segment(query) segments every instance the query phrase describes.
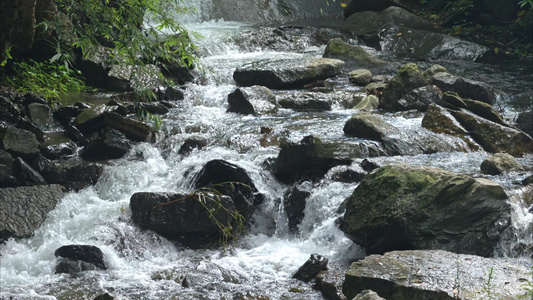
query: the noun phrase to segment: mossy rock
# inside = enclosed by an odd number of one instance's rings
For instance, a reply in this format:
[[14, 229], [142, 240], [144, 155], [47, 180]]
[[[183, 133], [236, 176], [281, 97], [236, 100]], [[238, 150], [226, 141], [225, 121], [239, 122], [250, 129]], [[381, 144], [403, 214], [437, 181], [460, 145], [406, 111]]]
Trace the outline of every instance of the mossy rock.
[[502, 187], [488, 180], [474, 178], [439, 169], [422, 166], [393, 165], [379, 168], [370, 173], [360, 184], [346, 201], [346, 209], [341, 228], [354, 242], [365, 247], [368, 253], [383, 253], [387, 251], [411, 249], [441, 249], [461, 253], [466, 253], [484, 256], [491, 256], [499, 239], [499, 235], [510, 223], [510, 205], [506, 202], [507, 196]]

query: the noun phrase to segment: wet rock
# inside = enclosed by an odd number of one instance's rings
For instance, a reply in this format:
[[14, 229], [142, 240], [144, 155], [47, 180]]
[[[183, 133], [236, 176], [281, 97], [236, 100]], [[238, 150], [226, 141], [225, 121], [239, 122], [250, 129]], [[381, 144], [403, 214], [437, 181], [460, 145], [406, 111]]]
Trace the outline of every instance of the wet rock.
[[352, 108], [354, 109], [364, 111], [371, 111], [377, 109], [379, 106], [379, 100], [377, 96], [373, 95], [369, 95], [364, 98], [356, 105]]
[[481, 117], [504, 126], [508, 126], [503, 119], [499, 113], [490, 105], [486, 103], [479, 101], [468, 99], [463, 99], [463, 101], [466, 105], [468, 110]]
[[422, 127], [437, 133], [443, 133], [452, 135], [457, 136], [465, 136], [469, 134], [454, 118], [449, 111], [435, 104], [431, 104], [427, 109], [422, 122]]
[[364, 290], [356, 296], [353, 300], [385, 300], [385, 299], [379, 296], [376, 292], [369, 290]]
[[533, 175], [531, 175], [527, 177], [522, 180], [521, 184], [524, 185], [532, 184], [533, 182]]
[[122, 116], [114, 111], [118, 107], [111, 107], [103, 105], [100, 105], [92, 108], [86, 109], [75, 118], [75, 125], [83, 134], [90, 134], [97, 132], [106, 127], [117, 130], [124, 134], [129, 140], [140, 142], [149, 141], [153, 140], [155, 132], [150, 126], [138, 121], [133, 120]]
[[146, 102], [144, 103], [140, 103], [140, 108], [154, 115], [161, 115], [166, 114], [170, 111], [167, 106], [160, 102]]
[[159, 69], [153, 65], [148, 64], [144, 65], [112, 65], [106, 75], [107, 79], [105, 89], [124, 92], [136, 90], [156, 90], [162, 83], [159, 77]]
[[194, 149], [198, 149], [199, 150], [206, 146], [208, 142], [204, 139], [196, 138], [189, 138], [183, 143], [178, 152], [178, 154], [185, 155], [189, 155]]
[[449, 73], [447, 69], [440, 65], [436, 64], [434, 65], [433, 65], [424, 71], [423, 74], [424, 78], [428, 81], [431, 81], [432, 78], [435, 74], [440, 73]]
[[25, 158], [30, 158], [39, 151], [39, 143], [36, 137], [32, 132], [22, 129], [15, 128], [11, 127], [0, 127], [0, 149], [4, 150], [15, 156], [19, 156]]
[[346, 61], [350, 61], [351, 63], [361, 67], [380, 67], [386, 64], [386, 62], [378, 59], [374, 56], [368, 53], [364, 48], [357, 46], [351, 45], [343, 41], [339, 38], [336, 38], [329, 41], [324, 52], [323, 57], [328, 58], [332, 58], [341, 59]]
[[80, 154], [83, 159], [90, 161], [95, 161], [122, 158], [131, 148], [131, 146], [122, 133], [116, 130], [110, 129], [108, 130], [104, 130], [95, 138], [89, 141]]
[[42, 225], [50, 211], [54, 209], [58, 202], [64, 196], [64, 188], [59, 185], [41, 185], [37, 186], [8, 188], [0, 188], [0, 216], [0, 242], [11, 237], [22, 238], [32, 236], [35, 231]]
[[348, 267], [346, 266], [333, 262], [327, 265], [327, 269], [320, 271], [318, 275], [315, 276], [316, 284], [316, 288], [321, 291], [322, 295], [329, 300], [345, 300], [347, 299], [342, 292], [342, 285], [344, 281], [344, 276]]
[[231, 197], [237, 210], [247, 219], [253, 214], [255, 210], [254, 205], [260, 204], [263, 200], [263, 196], [258, 191], [250, 177], [244, 169], [235, 165], [222, 160], [212, 160], [207, 162], [196, 176], [194, 182], [195, 188], [206, 188], [213, 189], [224, 195]]
[[[441, 299], [445, 300], [460, 299], [470, 300], [490, 297], [487, 295], [497, 295], [503, 299], [518, 299], [527, 292], [522, 287], [524, 278], [530, 278], [529, 266], [522, 265], [517, 261], [503, 259], [485, 258], [477, 256], [460, 254], [437, 250], [418, 250], [414, 251], [397, 251], [386, 253], [382, 255], [371, 255], [351, 265], [350, 269], [346, 274], [343, 291], [347, 298], [351, 299], [366, 289], [371, 289], [386, 299], [409, 299], [413, 300], [432, 299]], [[487, 279], [492, 269], [490, 287], [486, 286]]]
[[367, 11], [376, 12], [382, 11], [391, 6], [402, 6], [397, 1], [387, 0], [377, 0], [372, 1], [366, 0], [352, 0], [344, 9], [344, 17], [347, 18], [353, 14], [359, 12], [363, 12]]
[[47, 182], [53, 184], [59, 184], [63, 186], [68, 190], [78, 191], [89, 186], [95, 185], [104, 170], [102, 164], [73, 161], [62, 161], [58, 162], [42, 161], [34, 161], [33, 164], [40, 166], [40, 172]]
[[17, 157], [14, 162], [14, 173], [19, 185], [26, 186], [39, 185], [43, 185], [47, 184], [44, 178], [21, 158]]
[[75, 152], [76, 147], [74, 143], [70, 142], [70, 143], [51, 144], [42, 147], [41, 150], [42, 155], [43, 155], [49, 159], [55, 160], [69, 156], [72, 156]]
[[370, 172], [380, 167], [378, 164], [365, 158], [360, 164], [360, 165], [364, 171]]
[[393, 126], [386, 122], [380, 117], [376, 115], [369, 113], [365, 112], [361, 112], [353, 115], [346, 123], [343, 129], [344, 133], [348, 136], [363, 138], [377, 141], [381, 142], [385, 140], [388, 134], [391, 133], [399, 132], [399, 130]]
[[245, 115], [260, 115], [272, 113], [277, 111], [276, 96], [268, 88], [261, 86], [253, 86], [246, 88], [238, 88], [232, 93], [228, 95], [228, 112], [233, 112]]
[[301, 58], [303, 59], [281, 60], [269, 60], [251, 63], [237, 68], [233, 75], [234, 80], [241, 86], [261, 85], [269, 88], [278, 89], [287, 89], [300, 88], [309, 83], [335, 76], [341, 72], [344, 62], [336, 59], [322, 58]]
[[285, 98], [280, 98], [279, 105], [284, 108], [297, 110], [302, 111], [328, 111], [332, 109], [331, 101], [322, 99], [316, 99], [312, 97], [308, 97], [308, 94], [304, 94]]
[[473, 99], [490, 104], [491, 105], [495, 103], [496, 99], [496, 94], [493, 88], [489, 84], [464, 78], [452, 75], [452, 74], [440, 72], [436, 74], [431, 78], [430, 82], [440, 88], [444, 92], [455, 92], [463, 98]]
[[280, 152], [273, 165], [274, 173], [277, 179], [284, 183], [292, 183], [301, 180], [317, 180], [323, 177], [329, 169], [337, 165], [349, 165], [352, 160], [344, 158], [338, 158], [334, 156], [334, 150], [332, 146], [324, 143], [318, 138], [311, 135], [303, 138], [298, 144], [292, 143], [282, 143]]
[[98, 247], [90, 245], [68, 245], [58, 248], [54, 253], [55, 256], [60, 258], [58, 265], [56, 266], [55, 273], [68, 273], [73, 274], [88, 270], [95, 270], [97, 269], [106, 270], [107, 266], [104, 260], [104, 254]]
[[164, 87], [163, 90], [159, 90], [159, 93], [158, 98], [162, 100], [174, 101], [183, 100], [185, 96], [183, 90], [179, 88], [171, 86], [167, 86], [169, 87]]
[[310, 258], [304, 263], [292, 277], [293, 278], [306, 282], [308, 282], [314, 278], [318, 273], [326, 268], [328, 263], [328, 259], [320, 255], [316, 254], [311, 254]]
[[291, 187], [285, 192], [283, 200], [284, 207], [288, 220], [289, 231], [292, 233], [298, 232], [298, 226], [304, 218], [304, 212], [306, 205], [306, 199], [311, 195], [310, 188], [310, 183], [309, 182], [298, 185], [295, 185]]
[[519, 156], [525, 153], [531, 153], [533, 148], [533, 140], [530, 136], [519, 130], [501, 125], [477, 116], [469, 112], [464, 110], [460, 111], [449, 111], [454, 117], [469, 133], [472, 138], [484, 148], [484, 150], [493, 153], [506, 152], [514, 156]]
[[[434, 32], [438, 32], [439, 29], [435, 25], [423, 18], [415, 15], [400, 7], [389, 7], [380, 12], [364, 11], [352, 14], [351, 16], [344, 21], [344, 28], [358, 36], [370, 37], [375, 36], [383, 30], [386, 29], [402, 25], [409, 28], [429, 31]], [[416, 44], [421, 43], [419, 40]]]
[[442, 98], [442, 92], [436, 86], [432, 85], [425, 86], [413, 89], [396, 102], [392, 103], [393, 110], [398, 111], [402, 111], [415, 109], [421, 111], [426, 111], [429, 105], [433, 103], [440, 103]]
[[350, 166], [339, 172], [334, 173], [332, 176], [332, 180], [347, 183], [352, 183], [359, 182], [368, 174], [362, 168], [354, 167]]
[[43, 140], [43, 134], [42, 130], [26, 119], [23, 115], [23, 108], [19, 107], [20, 106], [9, 99], [10, 98], [20, 99], [23, 95], [17, 93], [5, 95], [8, 97], [0, 96], [0, 120], [2, 120], [4, 124], [2, 127], [14, 127], [32, 132], [40, 142]]
[[99, 295], [92, 300], [114, 300], [115, 298], [115, 297], [108, 293], [103, 294]]
[[48, 105], [39, 103], [33, 103], [27, 106], [27, 108], [29, 117], [33, 123], [41, 128], [45, 128], [50, 124], [52, 120], [50, 111], [50, 107]]
[[506, 153], [496, 153], [483, 161], [480, 167], [482, 173], [492, 175], [497, 175], [501, 174], [505, 172], [514, 171], [518, 171], [523, 170], [522, 165], [512, 156]]
[[380, 108], [387, 110], [396, 110], [397, 107], [401, 107], [404, 105], [400, 105], [396, 102], [409, 92], [417, 88], [423, 87], [428, 85], [428, 83], [418, 68], [418, 66], [410, 62], [409, 64], [403, 65], [394, 77], [390, 81], [386, 88], [383, 90], [383, 94], [380, 100]]
[[364, 89], [367, 93], [371, 93], [375, 95], [380, 95], [387, 86], [387, 83], [383, 82], [371, 82], [371, 83], [365, 86]]
[[380, 50], [394, 53], [398, 55], [413, 57], [416, 59], [437, 59], [474, 61], [481, 58], [486, 53], [490, 50], [488, 47], [478, 44], [460, 39], [456, 37], [430, 30], [418, 30], [406, 26], [399, 25], [387, 28], [380, 33], [382, 49]]
[[349, 73], [349, 80], [356, 85], [360, 86], [364, 86], [370, 83], [372, 79], [373, 75], [372, 75], [371, 71], [370, 71], [366, 69], [358, 69]]
[[0, 149], [0, 164], [6, 166], [8, 170], [13, 171], [14, 159], [12, 155], [5, 151]]
[[516, 120], [516, 126], [521, 130], [533, 137], [533, 111], [528, 111], [524, 112], [521, 112], [518, 116]]
[[340, 228], [358, 244], [365, 247], [369, 253], [382, 253], [393, 250], [420, 249], [440, 249], [449, 251], [487, 256], [492, 255], [500, 238], [500, 233], [510, 225], [510, 205], [506, 202], [507, 196], [502, 187], [486, 179], [470, 177], [443, 170], [421, 166], [399, 165], [393, 165], [380, 168], [370, 173], [359, 185], [347, 200], [347, 208]]
[[0, 164], [0, 188], [9, 187], [14, 187], [18, 185], [17, 180], [14, 175], [13, 170], [8, 168], [7, 166]]
[[187, 195], [175, 194], [151, 193], [135, 193], [130, 200], [130, 207], [132, 211], [132, 221], [141, 228], [151, 230], [170, 240], [177, 241], [188, 247], [196, 248], [217, 243], [223, 234], [221, 226], [216, 221], [220, 222], [225, 226], [232, 226], [234, 234], [238, 226], [232, 214], [238, 212], [231, 198], [224, 195], [221, 196], [209, 193], [196, 193]]

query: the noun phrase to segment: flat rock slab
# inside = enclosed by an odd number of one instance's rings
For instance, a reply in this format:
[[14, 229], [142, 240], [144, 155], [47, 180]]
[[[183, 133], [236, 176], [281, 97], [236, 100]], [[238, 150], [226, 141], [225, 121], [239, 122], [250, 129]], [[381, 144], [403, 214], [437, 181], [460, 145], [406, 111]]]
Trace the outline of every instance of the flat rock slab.
[[260, 85], [275, 89], [287, 89], [300, 88], [307, 84], [317, 80], [323, 80], [334, 76], [340, 73], [344, 64], [342, 60], [326, 58], [300, 58], [302, 59], [280, 60], [269, 60], [256, 62], [244, 65], [236, 69], [233, 75], [234, 80], [241, 86], [245, 86]]
[[45, 185], [25, 187], [7, 188], [0, 189], [0, 241], [12, 237], [22, 238], [31, 236], [44, 222], [49, 212], [55, 208], [58, 202], [64, 195], [64, 186], [55, 185]]
[[528, 298], [527, 285], [527, 280], [531, 281], [531, 274], [527, 260], [508, 260], [458, 254], [440, 250], [418, 250], [414, 251], [399, 251], [389, 252], [382, 255], [371, 255], [360, 261], [353, 263], [346, 274], [343, 290], [348, 299], [353, 299], [357, 294], [366, 289], [371, 289], [386, 299], [408, 299], [413, 300], [430, 299], [434, 300], [449, 299], [513, 299]]

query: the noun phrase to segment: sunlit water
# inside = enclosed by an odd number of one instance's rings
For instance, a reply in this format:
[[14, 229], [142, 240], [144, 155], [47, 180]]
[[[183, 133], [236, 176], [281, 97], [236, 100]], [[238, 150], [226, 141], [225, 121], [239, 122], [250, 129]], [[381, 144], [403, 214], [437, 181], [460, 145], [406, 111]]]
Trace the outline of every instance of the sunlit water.
[[[237, 45], [233, 42], [244, 33], [260, 29], [256, 25], [227, 21], [209, 21], [189, 24], [188, 28], [201, 34], [205, 39], [197, 41], [204, 73], [201, 80], [187, 85], [186, 98], [181, 105], [166, 116], [159, 141], [154, 144], [136, 145], [125, 158], [111, 162], [96, 185], [76, 193], [68, 193], [32, 238], [9, 241], [1, 247], [1, 292], [3, 296], [14, 295], [47, 299], [89, 299], [106, 292], [128, 299], [231, 299], [239, 295], [267, 296], [271, 299], [324, 299], [311, 286], [292, 279], [294, 272], [314, 253], [320, 253], [331, 261], [346, 264], [364, 255], [364, 251], [347, 239], [334, 223], [341, 216], [338, 207], [353, 191], [357, 184], [333, 182], [329, 173], [321, 182], [311, 183], [312, 193], [307, 200], [304, 218], [296, 235], [289, 234], [281, 200], [288, 186], [278, 183], [264, 165], [266, 161], [276, 157], [279, 151], [277, 142], [261, 143], [260, 127], [271, 127], [273, 136], [296, 142], [311, 133], [326, 141], [351, 141], [343, 135], [342, 126], [355, 111], [343, 109], [339, 104], [329, 113], [299, 112], [281, 109], [275, 114], [253, 117], [226, 113], [227, 97], [236, 87], [232, 77], [235, 68], [245, 63], [265, 59], [320, 57], [325, 46], [305, 45], [301, 51], [291, 52]], [[130, 222], [129, 199], [134, 192], [191, 192], [193, 177], [211, 159], [224, 159], [245, 169], [266, 199], [257, 209], [246, 235], [225, 249], [195, 250], [183, 249], [152, 232], [140, 230]], [[54, 256], [55, 249], [67, 244], [89, 244], [97, 246], [104, 252], [108, 270], [86, 272], [79, 277], [53, 273], [57, 260]], [[433, 154], [373, 158], [378, 164], [403, 163], [427, 165], [480, 177], [479, 165], [489, 154], [483, 152], [467, 153], [446, 152]], [[531, 242], [530, 225], [533, 217], [518, 199], [522, 191], [512, 182], [527, 175], [518, 173], [510, 175], [489, 177], [504, 186], [513, 199], [513, 224], [520, 228], [517, 236], [502, 244], [502, 255], [512, 256], [512, 244], [521, 241]], [[407, 136], [432, 134], [420, 128], [421, 116], [407, 117], [387, 113], [385, 120], [401, 129]], [[200, 151], [195, 150], [188, 156], [178, 155], [179, 146], [189, 137], [202, 137], [208, 141], [208, 146]], [[531, 167], [533, 158], [527, 155], [519, 161]], [[347, 82], [340, 79], [335, 83], [345, 90]], [[191, 287], [182, 287], [181, 282], [185, 275]]]

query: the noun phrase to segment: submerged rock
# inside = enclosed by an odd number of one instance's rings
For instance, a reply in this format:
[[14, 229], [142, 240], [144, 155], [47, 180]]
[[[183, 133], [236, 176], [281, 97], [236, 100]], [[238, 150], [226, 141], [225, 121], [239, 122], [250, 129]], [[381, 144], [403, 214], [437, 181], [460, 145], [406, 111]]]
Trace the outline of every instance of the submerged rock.
[[0, 218], [0, 242], [12, 237], [21, 238], [32, 236], [35, 231], [43, 224], [49, 212], [53, 210], [64, 194], [64, 189], [61, 185], [43, 185], [27, 187], [3, 188], [0, 189]]
[[178, 154], [184, 155], [188, 155], [195, 149], [199, 150], [207, 146], [207, 142], [205, 139], [199, 138], [188, 138], [182, 145], [178, 151]]
[[[342, 292], [351, 299], [366, 289], [371, 289], [386, 299], [435, 300], [443, 300], [462, 299], [466, 300], [483, 299], [489, 299], [493, 294], [502, 299], [518, 299], [531, 294], [524, 288], [524, 280], [531, 277], [529, 267], [512, 260], [489, 258], [454, 253], [438, 250], [417, 250], [415, 251], [399, 251], [389, 252], [382, 255], [371, 255], [360, 261], [353, 263], [346, 274]], [[486, 286], [489, 280], [491, 286]]]
[[260, 85], [275, 89], [287, 89], [300, 88], [307, 84], [317, 80], [327, 79], [340, 73], [344, 64], [342, 60], [325, 58], [300, 58], [302, 59], [282, 60], [269, 60], [251, 63], [242, 66], [236, 69], [233, 75], [234, 80], [241, 86], [245, 86]]
[[337, 165], [349, 165], [352, 161], [348, 159], [336, 158], [333, 151], [332, 146], [324, 143], [318, 138], [311, 135], [303, 138], [299, 144], [289, 143], [282, 144], [279, 154], [274, 163], [274, 174], [278, 180], [284, 183], [290, 183], [305, 179], [316, 180], [321, 178], [326, 174], [328, 170]]
[[506, 153], [496, 153], [483, 161], [480, 167], [482, 173], [492, 175], [497, 175], [501, 174], [505, 172], [514, 171], [518, 171], [523, 170], [522, 165], [512, 156]]
[[472, 177], [430, 167], [403, 165], [392, 165], [379, 168], [367, 175], [346, 201], [347, 207], [342, 223], [341, 228], [350, 238], [360, 245], [365, 247], [369, 253], [383, 253], [387, 251], [413, 249], [440, 249], [483, 256], [491, 256], [500, 238], [500, 233], [510, 225], [510, 206], [503, 188], [495, 183], [485, 179]]

